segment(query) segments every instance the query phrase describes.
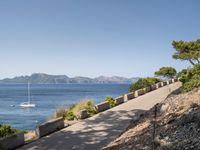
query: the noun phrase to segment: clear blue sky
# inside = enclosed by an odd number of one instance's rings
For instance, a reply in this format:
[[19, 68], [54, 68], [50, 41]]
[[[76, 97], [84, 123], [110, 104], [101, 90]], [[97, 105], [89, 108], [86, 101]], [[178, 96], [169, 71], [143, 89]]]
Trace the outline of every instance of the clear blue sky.
[[11, 77], [18, 75], [28, 75], [32, 73], [39, 72], [51, 74], [65, 74], [69, 76], [82, 76], [95, 77], [101, 75], [111, 76], [114, 75], [129, 77], [140, 76], [152, 76], [154, 71], [163, 66], [172, 66], [179, 70], [188, 66], [190, 63], [173, 60], [171, 56], [174, 51], [171, 45], [172, 40], [195, 40], [200, 37], [200, 1], [196, 0], [168, 0], [164, 1], [158, 0], [89, 0], [25, 0], [8, 1], [0, 1], [0, 78]]

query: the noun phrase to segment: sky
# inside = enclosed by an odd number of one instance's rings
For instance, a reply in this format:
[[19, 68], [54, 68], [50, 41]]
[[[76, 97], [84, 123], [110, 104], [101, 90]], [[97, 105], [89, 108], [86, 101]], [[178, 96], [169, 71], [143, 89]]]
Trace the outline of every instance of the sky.
[[173, 40], [179, 40], [190, 41], [200, 38], [200, 9], [199, 11], [200, 1], [196, 0], [169, 0], [165, 1], [159, 0], [152, 0], [150, 1], [144, 0], [81, 0], [18, 0], [16, 1], [0, 1], [0, 78], [12, 77], [23, 75], [29, 75], [33, 73], [64, 74], [70, 77], [79, 76], [96, 77], [101, 75], [110, 76], [139, 77], [153, 76], [155, 71], [164, 66], [170, 66], [175, 67], [178, 71], [189, 66], [190, 63], [172, 59], [172, 56], [175, 51], [171, 44]]

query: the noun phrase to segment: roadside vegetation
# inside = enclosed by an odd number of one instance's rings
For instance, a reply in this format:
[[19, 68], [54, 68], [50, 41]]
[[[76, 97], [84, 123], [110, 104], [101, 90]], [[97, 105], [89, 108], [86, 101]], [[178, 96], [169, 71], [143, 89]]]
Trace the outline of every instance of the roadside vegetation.
[[11, 128], [11, 126], [3, 124], [0, 124], [0, 138], [1, 138], [14, 134], [19, 132], [23, 132], [26, 133], [26, 131], [22, 130], [14, 129], [16, 128]]
[[140, 79], [136, 82], [130, 85], [129, 90], [129, 92], [133, 92], [139, 89], [145, 88], [151, 86], [149, 85], [155, 84], [161, 81], [160, 79], [152, 77], [148, 77], [146, 78], [142, 78]]
[[[66, 107], [62, 106], [63, 107], [58, 107], [54, 113], [53, 114], [53, 115], [48, 118], [48, 120], [55, 119], [61, 117], [63, 117], [65, 120], [70, 121], [76, 120], [78, 119], [77, 116], [81, 110], [86, 110], [89, 115], [89, 117], [90, 117], [96, 114], [96, 112], [94, 104], [92, 100], [82, 100], [82, 101], [69, 105], [71, 106]], [[111, 109], [112, 108], [116, 106], [114, 100], [111, 96], [106, 96], [104, 100], [101, 102], [108, 102]]]
[[183, 69], [178, 75], [179, 76], [181, 81], [183, 84], [182, 89], [181, 87], [182, 91], [187, 92], [193, 90], [191, 89], [198, 88], [200, 85], [200, 64], [196, 64], [192, 67], [187, 69]]
[[171, 79], [169, 78], [174, 78], [176, 76], [177, 72], [175, 68], [171, 67], [161, 67], [159, 70], [154, 73], [156, 77], [157, 76], [162, 78]]
[[148, 78], [150, 77], [140, 79], [129, 87], [129, 91], [132, 92], [139, 89], [144, 88], [161, 81], [166, 79], [170, 79], [175, 77], [179, 77], [181, 82], [183, 83], [183, 87], [182, 85], [181, 90], [183, 92], [187, 92], [199, 87], [200, 87], [200, 39], [195, 40], [197, 41], [174, 41], [173, 40], [172, 45], [175, 50], [174, 54], [172, 56], [174, 59], [184, 61], [188, 61], [192, 66], [181, 71], [177, 73], [176, 69], [172, 67], [166, 66], [168, 67], [162, 67], [157, 71], [154, 73], [155, 77], [159, 77], [159, 79], [154, 77]]
[[189, 61], [192, 66], [188, 68], [184, 69], [180, 72], [178, 73], [178, 77], [180, 77], [181, 82], [182, 80], [183, 85], [181, 89], [185, 92], [190, 91], [200, 86], [200, 39], [195, 40], [197, 41], [173, 41], [172, 44], [176, 51], [175, 52], [173, 56], [174, 59], [177, 59], [183, 61]]
[[110, 96], [106, 96], [104, 100], [102, 101], [104, 102], [108, 102], [111, 109], [112, 108], [116, 106], [116, 105], [113, 98]]
[[76, 116], [80, 111], [81, 110], [85, 109], [89, 115], [89, 116], [93, 116], [96, 112], [94, 108], [94, 104], [93, 104], [92, 100], [85, 100], [78, 102], [67, 107], [68, 108], [62, 107], [57, 108], [53, 115], [49, 118], [50, 119], [48, 120], [57, 118], [62, 117], [67, 120], [70, 121], [76, 119], [77, 119]]

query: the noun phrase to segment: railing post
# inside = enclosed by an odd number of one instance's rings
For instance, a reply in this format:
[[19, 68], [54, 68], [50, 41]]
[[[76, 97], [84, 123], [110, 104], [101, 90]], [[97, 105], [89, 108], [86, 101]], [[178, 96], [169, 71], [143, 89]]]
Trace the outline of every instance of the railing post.
[[156, 130], [156, 126], [157, 112], [157, 108], [158, 104], [157, 103], [154, 107], [154, 113], [153, 126], [152, 140], [152, 150], [155, 150], [156, 149], [155, 142]]

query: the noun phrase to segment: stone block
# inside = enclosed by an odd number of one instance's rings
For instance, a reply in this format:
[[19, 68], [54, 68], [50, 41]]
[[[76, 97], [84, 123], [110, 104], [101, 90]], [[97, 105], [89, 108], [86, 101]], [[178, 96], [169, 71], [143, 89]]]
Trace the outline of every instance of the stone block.
[[161, 86], [161, 82], [157, 83], [156, 84], [156, 89], [160, 88]]
[[145, 94], [146, 93], [147, 93], [151, 91], [151, 88], [149, 87], [145, 87], [147, 88], [143, 88]]
[[60, 118], [54, 119], [42, 124], [38, 126], [37, 126], [36, 130], [36, 134], [39, 138], [54, 132], [59, 130], [63, 128], [64, 128], [64, 120], [61, 116]]
[[77, 118], [80, 119], [84, 119], [89, 117], [89, 115], [86, 109], [83, 109], [82, 111], [81, 109], [77, 115]]
[[14, 149], [20, 146], [24, 145], [24, 133], [20, 132], [21, 133], [17, 133], [3, 138], [0, 138], [0, 149], [5, 150], [9, 150]]
[[150, 86], [151, 88], [151, 90], [156, 90], [156, 84], [154, 84]]
[[144, 90], [142, 89], [138, 89], [140, 90], [136, 90], [135, 93], [135, 97], [137, 97], [144, 94]]
[[172, 83], [174, 83], [178, 81], [177, 77], [176, 79], [175, 77], [173, 80], [172, 78]]
[[172, 82], [171, 78], [170, 80], [167, 81], [167, 85], [171, 84]]
[[129, 92], [131, 93], [124, 94], [124, 101], [127, 101], [131, 99], [135, 98], [134, 93], [135, 92]]
[[118, 96], [120, 97], [115, 98], [115, 100], [114, 100], [116, 105], [118, 105], [124, 103], [124, 97], [122, 96]]
[[95, 108], [97, 113], [100, 112], [104, 111], [110, 108], [109, 102], [103, 102], [101, 103], [96, 105]]
[[161, 87], [166, 86], [167, 85], [167, 81], [163, 81], [162, 83], [161, 81]]

